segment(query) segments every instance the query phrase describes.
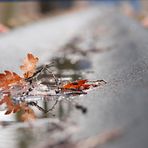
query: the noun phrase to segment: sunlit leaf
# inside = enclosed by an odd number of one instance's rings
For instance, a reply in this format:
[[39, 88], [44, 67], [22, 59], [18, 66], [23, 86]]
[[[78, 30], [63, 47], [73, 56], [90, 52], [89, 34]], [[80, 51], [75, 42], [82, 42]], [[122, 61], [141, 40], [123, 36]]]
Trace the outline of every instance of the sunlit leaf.
[[24, 78], [28, 78], [32, 76], [33, 76], [34, 72], [35, 74], [36, 69], [36, 65], [39, 59], [36, 57], [35, 57], [30, 53], [28, 53], [26, 58], [24, 60], [24, 64], [20, 66], [20, 68], [23, 72], [24, 70]]
[[67, 84], [66, 83], [63, 87], [63, 89], [79, 90], [82, 90], [89, 89], [91, 85], [89, 84], [85, 84], [89, 81], [87, 80], [76, 80], [78, 81], [71, 82]]
[[4, 73], [0, 73], [0, 87], [3, 88], [7, 88], [12, 85], [20, 82], [22, 79], [20, 76], [13, 72], [8, 71], [4, 71]]

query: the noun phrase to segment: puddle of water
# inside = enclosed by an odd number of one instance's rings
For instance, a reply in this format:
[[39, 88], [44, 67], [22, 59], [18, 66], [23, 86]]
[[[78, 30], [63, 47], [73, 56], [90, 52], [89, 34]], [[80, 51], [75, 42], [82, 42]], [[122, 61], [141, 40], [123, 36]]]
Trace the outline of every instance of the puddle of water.
[[[99, 52], [103, 50], [99, 48], [97, 44], [99, 37], [94, 31], [92, 35], [90, 32], [85, 35], [77, 37], [73, 39], [60, 50], [56, 57], [55, 57], [51, 60], [54, 61], [54, 66], [49, 70], [51, 70], [53, 74], [46, 72], [42, 73], [38, 78], [44, 85], [50, 85], [51, 89], [55, 87], [55, 78], [54, 80], [53, 75], [54, 73], [55, 77], [61, 78], [63, 82], [68, 80], [69, 81], [73, 81], [81, 79], [86, 79], [88, 74], [92, 67], [91, 58], [92, 54], [97, 54], [95, 53]], [[17, 138], [13, 140], [13, 144], [16, 145], [11, 147], [12, 148], [28, 148], [37, 143], [41, 140], [46, 139], [45, 134], [48, 138], [50, 137], [48, 132], [49, 132], [53, 133], [50, 131], [54, 128], [47, 129], [49, 125], [45, 123], [41, 125], [41, 130], [39, 127], [38, 129], [29, 127], [17, 128], [12, 131], [6, 130], [6, 132], [9, 136], [9, 137], [13, 139], [12, 132]], [[37, 109], [38, 108], [32, 107], [38, 119], [42, 119], [42, 120], [47, 118], [48, 120], [57, 119], [64, 121], [68, 120], [68, 118], [73, 110], [75, 109], [80, 110], [83, 114], [87, 113], [87, 109], [79, 104], [75, 104], [73, 97], [72, 99], [62, 100], [58, 102], [55, 106], [53, 111], [48, 113], [42, 112]], [[52, 107], [56, 100], [56, 98], [52, 98], [52, 102], [51, 100], [42, 99], [35, 101], [40, 106], [46, 111], [50, 108]], [[3, 120], [1, 126], [5, 125], [6, 127], [7, 125], [19, 122], [21, 118], [21, 112], [18, 112], [18, 113], [8, 116], [7, 117], [8, 122], [3, 122]], [[7, 144], [1, 144], [0, 142], [0, 148], [1, 146], [6, 146]], [[45, 65], [42, 65], [39, 69], [43, 67]], [[60, 136], [64, 136], [61, 133]], [[15, 122], [10, 122], [13, 121]]]

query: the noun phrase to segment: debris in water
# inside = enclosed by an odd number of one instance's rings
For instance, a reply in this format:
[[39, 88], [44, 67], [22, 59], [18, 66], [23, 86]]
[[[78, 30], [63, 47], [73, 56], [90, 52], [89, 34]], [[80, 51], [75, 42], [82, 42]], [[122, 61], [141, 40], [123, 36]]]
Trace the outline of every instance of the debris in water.
[[[0, 105], [5, 104], [6, 104], [7, 112], [6, 110], [5, 114], [15, 113], [21, 111], [23, 111], [22, 120], [24, 121], [32, 119], [35, 119], [35, 115], [33, 111], [29, 106], [34, 106], [38, 108], [40, 110], [47, 113], [47, 112], [52, 111], [55, 107], [57, 103], [63, 99], [67, 99], [76, 96], [82, 95], [86, 95], [87, 94], [87, 90], [90, 90], [90, 88], [98, 87], [98, 86], [106, 84], [107, 83], [103, 80], [92, 81], [85, 79], [81, 79], [73, 81], [66, 80], [62, 80], [62, 79], [54, 75], [51, 69], [50, 69], [53, 64], [53, 63], [45, 65], [37, 70], [37, 63], [39, 60], [37, 56], [36, 58], [33, 54], [29, 53], [28, 53], [26, 59], [25, 57], [24, 64], [19, 68], [24, 71], [23, 76], [22, 76], [10, 71], [3, 71], [5, 72], [0, 74], [0, 92], [1, 96]], [[47, 110], [38, 105], [36, 101], [42, 99], [47, 101], [54, 100], [55, 100], [55, 102], [51, 108]], [[53, 80], [52, 83], [47, 81], [47, 83], [43, 84], [41, 79], [38, 77], [44, 72], [48, 73], [52, 76], [48, 78], [45, 79]], [[76, 109], [81, 110], [84, 115], [87, 111], [87, 108], [82, 106], [78, 104], [74, 104]]]

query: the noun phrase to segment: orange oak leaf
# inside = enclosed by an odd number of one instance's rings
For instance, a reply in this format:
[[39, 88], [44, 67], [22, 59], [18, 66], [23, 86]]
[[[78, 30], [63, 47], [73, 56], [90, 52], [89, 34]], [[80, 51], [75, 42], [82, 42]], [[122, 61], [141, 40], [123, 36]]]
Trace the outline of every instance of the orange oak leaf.
[[82, 90], [89, 89], [91, 85], [86, 83], [89, 81], [87, 80], [76, 80], [78, 81], [67, 83], [69, 84], [65, 84], [62, 88], [64, 89], [77, 90]]
[[33, 76], [34, 72], [35, 74], [36, 69], [36, 65], [39, 59], [36, 57], [35, 57], [30, 53], [28, 53], [26, 58], [24, 60], [24, 64], [20, 66], [20, 68], [23, 72], [24, 70], [24, 78], [28, 78], [32, 76]]
[[103, 80], [91, 81], [89, 81], [85, 79], [84, 80], [82, 79], [83, 80], [79, 80], [72, 82], [71, 82], [67, 84], [63, 85], [61, 89], [65, 91], [66, 90], [80, 91], [90, 89], [90, 87], [96, 87], [107, 83]]
[[10, 86], [17, 83], [21, 82], [22, 78], [20, 76], [13, 72], [8, 71], [4, 71], [4, 73], [0, 73], [0, 88], [7, 89], [5, 88], [9, 88], [9, 86]]

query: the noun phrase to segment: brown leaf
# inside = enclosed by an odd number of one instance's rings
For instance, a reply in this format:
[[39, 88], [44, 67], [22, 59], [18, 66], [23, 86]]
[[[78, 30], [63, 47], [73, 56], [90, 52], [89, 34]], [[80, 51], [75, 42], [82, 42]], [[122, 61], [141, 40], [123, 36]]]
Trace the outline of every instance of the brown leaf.
[[35, 57], [30, 53], [28, 53], [27, 56], [24, 61], [24, 64], [20, 66], [20, 68], [23, 72], [24, 70], [24, 78], [28, 78], [32, 76], [33, 76], [34, 72], [35, 74], [36, 69], [36, 65], [39, 59], [36, 57]]
[[69, 84], [65, 84], [63, 87], [63, 89], [71, 89], [80, 90], [83, 85], [88, 81], [86, 80], [76, 80], [78, 81], [67, 83]]
[[14, 84], [19, 83], [22, 79], [20, 76], [13, 72], [8, 71], [4, 71], [4, 73], [0, 73], [0, 87], [4, 89], [5, 89]]

